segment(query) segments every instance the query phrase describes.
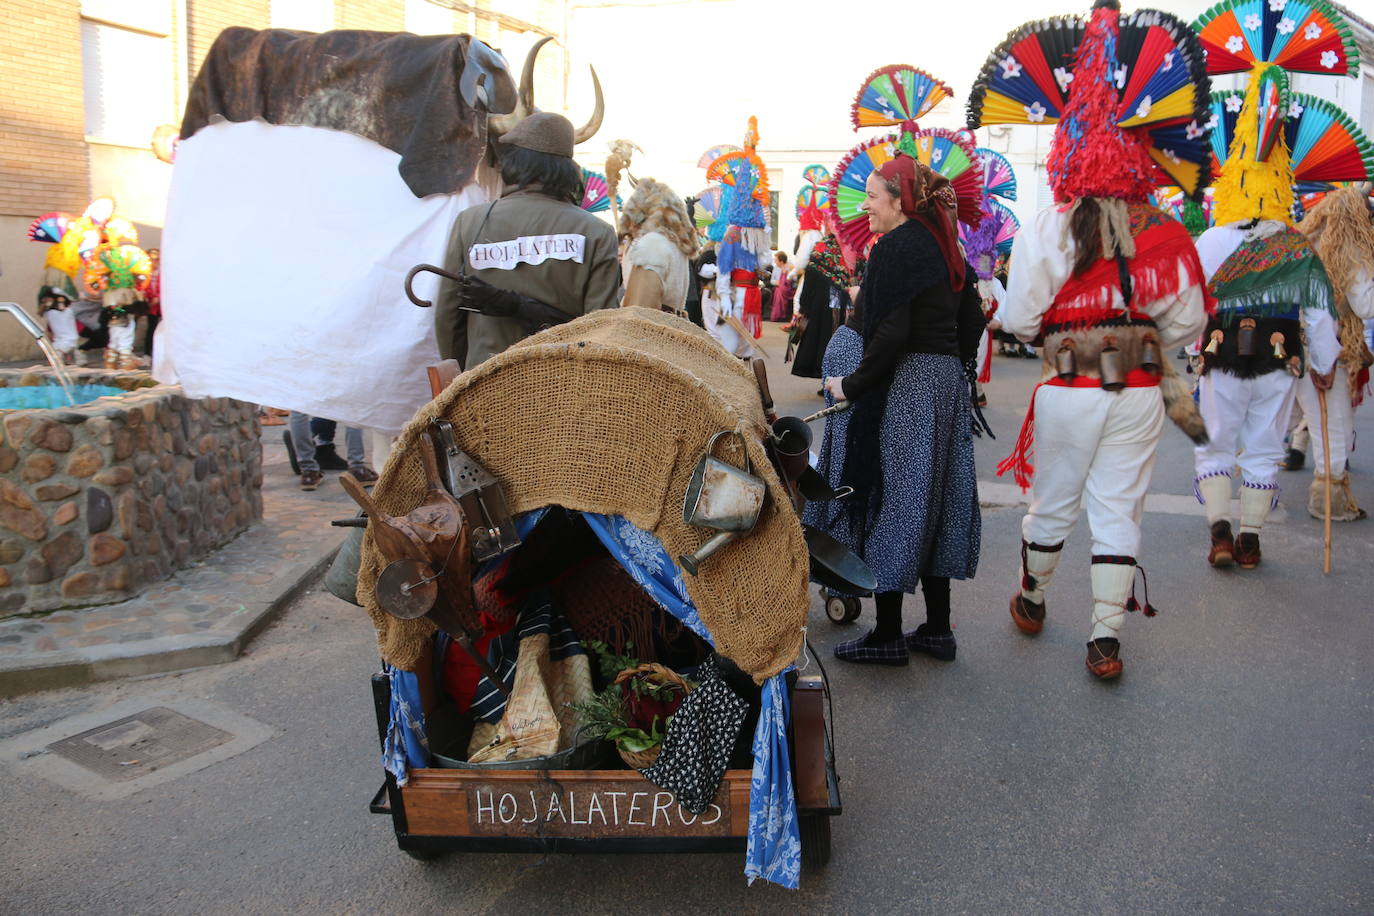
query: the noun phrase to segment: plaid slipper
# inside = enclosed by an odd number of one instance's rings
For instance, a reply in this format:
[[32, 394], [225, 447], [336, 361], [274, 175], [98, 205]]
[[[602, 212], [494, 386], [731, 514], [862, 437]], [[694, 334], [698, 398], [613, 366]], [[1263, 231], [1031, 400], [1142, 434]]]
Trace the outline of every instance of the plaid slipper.
[[905, 642], [910, 652], [920, 652], [942, 661], [953, 661], [956, 656], [957, 645], [953, 634], [931, 635], [924, 633], [925, 623], [915, 630], [905, 633]]
[[878, 664], [898, 666], [909, 665], [909, 655], [906, 640], [902, 638], [885, 642], [872, 641], [873, 632], [871, 631], [865, 636], [835, 645], [833, 652], [837, 659], [862, 664]]

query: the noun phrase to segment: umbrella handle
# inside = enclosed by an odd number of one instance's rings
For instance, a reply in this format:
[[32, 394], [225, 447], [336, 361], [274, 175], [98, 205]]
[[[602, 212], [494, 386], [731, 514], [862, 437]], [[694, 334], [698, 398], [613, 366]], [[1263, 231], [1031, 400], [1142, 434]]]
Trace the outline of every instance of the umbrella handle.
[[408, 299], [417, 306], [424, 308], [431, 308], [433, 303], [418, 297], [414, 292], [412, 286], [413, 279], [421, 272], [429, 272], [454, 281], [461, 281], [462, 278], [438, 267], [427, 264], [420, 264], [413, 267], [407, 274], [404, 281], [404, 291]]

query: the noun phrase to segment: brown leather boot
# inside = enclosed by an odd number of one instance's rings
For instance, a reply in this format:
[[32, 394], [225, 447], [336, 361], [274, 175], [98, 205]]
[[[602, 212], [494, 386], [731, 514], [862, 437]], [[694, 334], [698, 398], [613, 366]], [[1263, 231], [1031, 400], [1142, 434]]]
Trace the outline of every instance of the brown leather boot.
[[1119, 657], [1120, 645], [1116, 638], [1098, 638], [1087, 643], [1087, 651], [1086, 665], [1090, 673], [1102, 680], [1114, 679], [1122, 673], [1123, 665]]
[[1234, 557], [1241, 569], [1254, 569], [1261, 563], [1261, 552], [1258, 534], [1253, 532], [1243, 532], [1236, 537]]
[[1218, 568], [1231, 566], [1235, 556], [1235, 546], [1230, 521], [1220, 520], [1211, 525], [1211, 546], [1208, 558], [1209, 565]]
[[1022, 632], [1028, 635], [1037, 635], [1043, 628], [1046, 612], [1045, 604], [1032, 602], [1028, 599], [1018, 590], [1010, 599], [1010, 613], [1016, 627]]

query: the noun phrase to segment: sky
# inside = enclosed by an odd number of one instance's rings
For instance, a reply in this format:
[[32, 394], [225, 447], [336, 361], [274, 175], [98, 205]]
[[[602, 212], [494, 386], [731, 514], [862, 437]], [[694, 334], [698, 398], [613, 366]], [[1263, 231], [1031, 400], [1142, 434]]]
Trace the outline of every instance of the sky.
[[[845, 150], [861, 140], [848, 123], [850, 105], [865, 77], [880, 66], [906, 62], [948, 83], [957, 95], [922, 121], [924, 126], [961, 127], [967, 93], [987, 57], [1008, 32], [1034, 18], [1088, 11], [1088, 0], [1076, 6], [1063, 0], [1003, 0], [846, 4], [842, 0], [782, 2], [775, 0], [695, 0], [682, 2], [574, 8], [571, 19], [571, 117], [580, 123], [592, 105], [586, 64], [595, 64], [605, 91], [607, 110], [604, 128], [579, 157], [589, 167], [604, 154], [604, 142], [621, 136], [636, 141], [645, 152], [636, 158], [636, 174], [651, 174], [690, 194], [706, 183], [695, 161], [709, 145], [740, 142], [750, 115], [758, 116], [763, 158], [786, 159], [787, 150]], [[1190, 21], [1210, 5], [1202, 0], [1166, 0], [1157, 6]]]

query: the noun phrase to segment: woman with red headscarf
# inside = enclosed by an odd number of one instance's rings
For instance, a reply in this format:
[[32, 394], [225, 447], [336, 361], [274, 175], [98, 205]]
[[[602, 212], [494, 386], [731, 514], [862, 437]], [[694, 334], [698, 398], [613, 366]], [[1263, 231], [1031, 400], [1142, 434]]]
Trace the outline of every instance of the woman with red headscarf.
[[[872, 230], [883, 235], [873, 246], [854, 312], [832, 339], [825, 356], [827, 402], [852, 401], [853, 408], [830, 419], [822, 444], [820, 470], [834, 486], [851, 485], [855, 494], [840, 503], [809, 503], [805, 520], [835, 537], [861, 556], [876, 575], [877, 626], [864, 636], [835, 646], [835, 657], [853, 662], [906, 665], [912, 650], [951, 661], [957, 649], [950, 627], [950, 579], [972, 578], [977, 568], [981, 531], [970, 416], [970, 383], [985, 322], [969, 268], [958, 245], [955, 226], [955, 196], [948, 180], [901, 152], [867, 178], [865, 204]], [[901, 609], [903, 593], [913, 593], [919, 581], [925, 598], [926, 623], [903, 635]]]

